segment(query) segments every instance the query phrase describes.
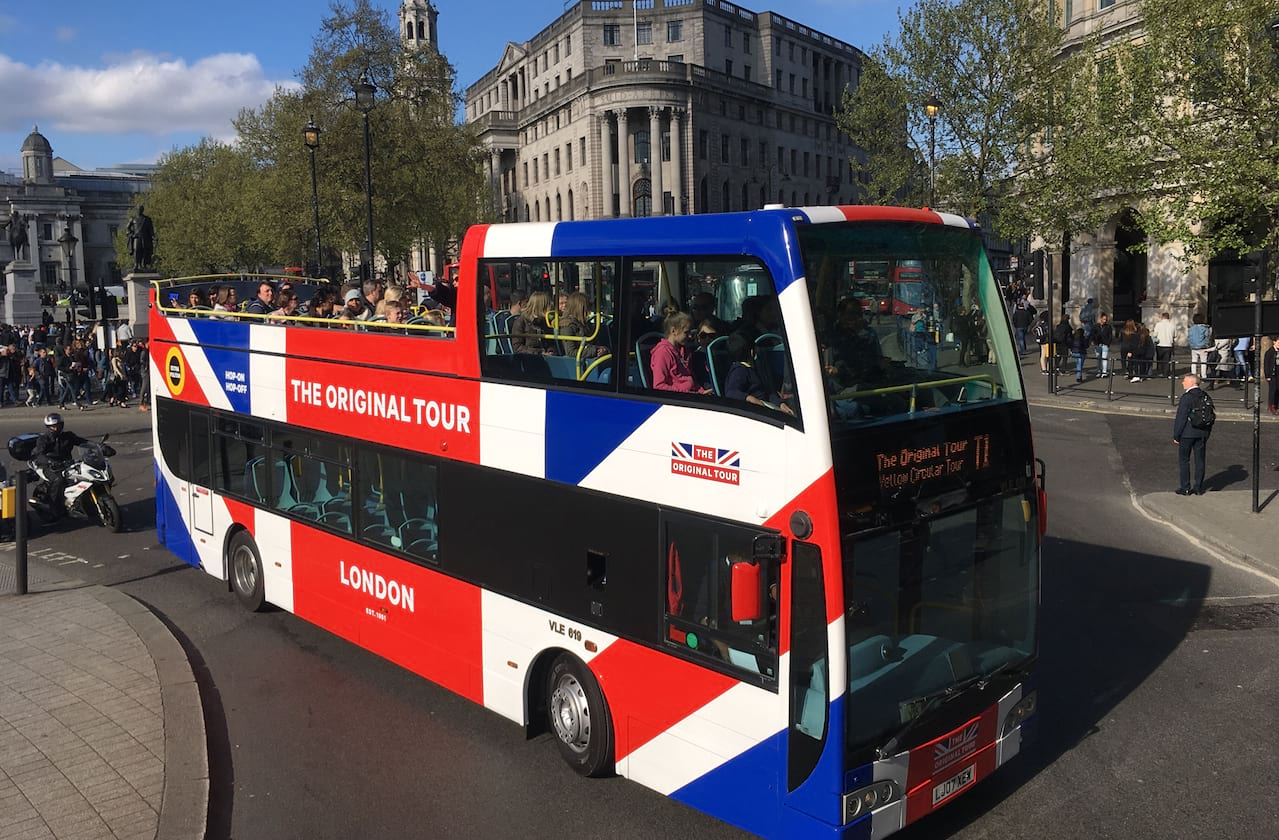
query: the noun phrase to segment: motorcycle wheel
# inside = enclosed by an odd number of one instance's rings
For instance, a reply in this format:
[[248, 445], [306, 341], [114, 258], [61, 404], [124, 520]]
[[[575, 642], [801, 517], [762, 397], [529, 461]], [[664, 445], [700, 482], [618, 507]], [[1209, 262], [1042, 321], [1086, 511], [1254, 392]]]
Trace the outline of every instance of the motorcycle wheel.
[[112, 532], [117, 533], [122, 530], [122, 518], [119, 506], [115, 499], [110, 494], [105, 494], [98, 499], [98, 514], [102, 524]]

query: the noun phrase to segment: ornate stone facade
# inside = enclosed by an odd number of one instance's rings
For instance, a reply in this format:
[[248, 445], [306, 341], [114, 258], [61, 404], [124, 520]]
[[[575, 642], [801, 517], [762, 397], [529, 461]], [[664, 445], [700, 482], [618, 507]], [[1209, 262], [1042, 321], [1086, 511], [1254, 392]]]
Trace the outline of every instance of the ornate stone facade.
[[509, 44], [497, 66], [465, 90], [465, 114], [490, 152], [488, 170], [496, 214], [505, 221], [549, 221], [745, 210], [773, 203], [792, 205], [856, 203], [859, 186], [851, 179], [849, 159], [858, 152], [836, 128], [833, 115], [845, 86], [857, 84], [864, 55], [848, 44], [771, 12], [755, 13], [727, 2], [705, 3], [700, 0], [585, 0], [572, 6], [529, 41]]

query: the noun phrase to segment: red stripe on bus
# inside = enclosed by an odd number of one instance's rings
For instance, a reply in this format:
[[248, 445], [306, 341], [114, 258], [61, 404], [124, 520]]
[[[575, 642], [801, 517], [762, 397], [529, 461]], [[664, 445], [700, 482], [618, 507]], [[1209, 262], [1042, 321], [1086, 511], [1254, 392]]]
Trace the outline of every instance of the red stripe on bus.
[[384, 555], [379, 551], [296, 523], [292, 525], [294, 613], [374, 653], [400, 665], [476, 703], [483, 703], [481, 620], [481, 589], [421, 566]]
[[[775, 528], [794, 540], [791, 524], [792, 515], [801, 511], [807, 514], [814, 532], [803, 541], [826, 547], [822, 557], [823, 568], [828, 569], [842, 560], [836, 553], [840, 547], [839, 519], [834, 482], [834, 468], [828, 470], [764, 523], [766, 527]], [[833, 576], [825, 574], [826, 617], [828, 625], [844, 614], [843, 593], [829, 583]], [[786, 610], [789, 603], [789, 575], [793, 564], [787, 563], [783, 566], [786, 585], [779, 599]], [[786, 653], [790, 647], [789, 630], [790, 620], [779, 623], [783, 630], [779, 653]]]
[[613, 719], [616, 741], [616, 759], [620, 760], [664, 732], [737, 684], [737, 680], [672, 656], [619, 639], [591, 661], [590, 666], [606, 696]]
[[842, 206], [838, 208], [848, 221], [893, 221], [922, 222], [932, 224], [942, 224], [942, 219], [937, 213], [929, 209], [924, 209], [869, 205], [858, 205], [856, 206]]

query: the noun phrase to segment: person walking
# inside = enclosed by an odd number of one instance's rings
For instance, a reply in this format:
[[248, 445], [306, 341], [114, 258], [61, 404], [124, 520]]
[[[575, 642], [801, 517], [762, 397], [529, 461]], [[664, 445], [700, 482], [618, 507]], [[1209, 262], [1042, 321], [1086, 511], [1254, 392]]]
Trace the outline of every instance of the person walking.
[[1279, 379], [1276, 375], [1276, 358], [1277, 350], [1276, 345], [1279, 341], [1279, 336], [1273, 336], [1270, 345], [1263, 357], [1263, 371], [1268, 387], [1268, 410], [1273, 414], [1279, 414]]
[[[1174, 426], [1173, 443], [1178, 446], [1179, 474], [1180, 481], [1176, 493], [1180, 495], [1202, 495], [1204, 491], [1204, 477], [1206, 466], [1206, 444], [1210, 435], [1214, 416], [1211, 399], [1199, 385], [1199, 377], [1192, 373], [1183, 377], [1184, 392], [1179, 401]], [[1193, 477], [1190, 471], [1193, 460]]]
[[1171, 377], [1173, 373], [1171, 362], [1174, 346], [1175, 329], [1168, 312], [1162, 312], [1152, 332], [1155, 346], [1156, 369], [1160, 371], [1160, 375]]
[[1026, 339], [1027, 333], [1034, 323], [1036, 316], [1036, 310], [1023, 298], [1019, 298], [1016, 303], [1012, 312], [1011, 319], [1014, 330], [1019, 355], [1025, 355], [1027, 351], [1027, 343]]
[[1096, 353], [1098, 364], [1097, 377], [1106, 377], [1109, 373], [1109, 362], [1110, 348], [1115, 338], [1114, 329], [1110, 322], [1107, 314], [1103, 312], [1098, 317], [1098, 321], [1094, 328], [1090, 339], [1096, 349]]
[[1083, 327], [1078, 327], [1071, 335], [1069, 347], [1071, 355], [1075, 363], [1076, 383], [1084, 382], [1084, 375], [1083, 371], [1085, 358], [1088, 356], [1089, 338]]
[[1207, 357], [1213, 346], [1211, 330], [1208, 326], [1202, 313], [1196, 313], [1192, 319], [1192, 326], [1188, 329], [1187, 341], [1191, 356], [1191, 372], [1203, 379], [1208, 375]]

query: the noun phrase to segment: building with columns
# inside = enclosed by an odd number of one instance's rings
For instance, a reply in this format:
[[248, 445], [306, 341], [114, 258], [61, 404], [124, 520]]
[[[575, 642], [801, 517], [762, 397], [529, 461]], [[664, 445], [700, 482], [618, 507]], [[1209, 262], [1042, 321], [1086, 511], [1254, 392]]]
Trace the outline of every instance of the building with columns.
[[465, 117], [489, 152], [488, 172], [495, 210], [504, 221], [550, 221], [746, 210], [774, 203], [793, 205], [855, 203], [859, 192], [848, 162], [858, 151], [838, 130], [833, 117], [846, 86], [857, 85], [864, 55], [852, 45], [771, 12], [754, 12], [722, 0], [584, 0], [573, 5], [529, 41], [508, 44], [497, 66], [465, 90]]
[[[5, 199], [0, 211], [7, 220], [15, 211], [27, 226], [28, 248], [22, 257], [29, 258], [35, 269], [35, 292], [42, 294], [58, 294], [68, 289], [73, 278], [82, 290], [87, 283], [113, 284], [120, 281], [121, 273], [116, 261], [115, 240], [118, 231], [126, 227], [135, 195], [146, 191], [150, 185], [144, 169], [135, 172], [124, 166], [104, 171], [85, 171], [55, 156], [47, 138], [34, 128], [21, 147], [22, 171], [20, 177], [0, 172], [0, 193]], [[79, 240], [70, 265], [59, 241], [67, 230]], [[7, 237], [0, 237], [0, 267], [16, 259]]]

